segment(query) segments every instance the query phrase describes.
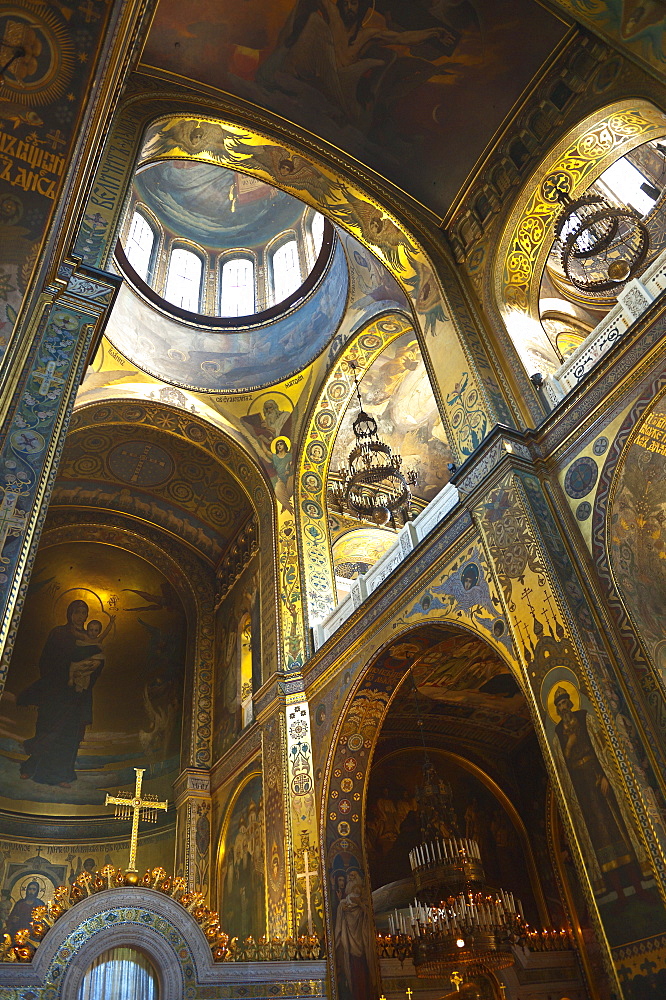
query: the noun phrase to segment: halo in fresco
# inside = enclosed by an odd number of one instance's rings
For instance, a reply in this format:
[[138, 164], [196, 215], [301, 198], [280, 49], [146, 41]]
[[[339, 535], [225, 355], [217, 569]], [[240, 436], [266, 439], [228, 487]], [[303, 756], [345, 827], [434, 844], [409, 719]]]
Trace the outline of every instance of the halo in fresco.
[[0, 725], [0, 779], [3, 808], [16, 812], [60, 816], [103, 815], [105, 794], [134, 782], [134, 767], [146, 767], [145, 786], [162, 798], [172, 796], [172, 783], [179, 772], [182, 694], [185, 654], [185, 613], [174, 587], [160, 571], [132, 552], [98, 542], [81, 541], [50, 546], [38, 553], [2, 701]]

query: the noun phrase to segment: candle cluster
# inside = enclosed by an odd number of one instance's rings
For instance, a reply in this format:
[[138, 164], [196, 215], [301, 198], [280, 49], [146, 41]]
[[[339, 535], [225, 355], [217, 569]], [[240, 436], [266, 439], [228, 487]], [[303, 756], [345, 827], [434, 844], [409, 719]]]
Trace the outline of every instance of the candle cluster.
[[468, 838], [437, 838], [429, 843], [424, 842], [411, 850], [409, 854], [410, 863], [412, 870], [434, 864], [456, 863], [462, 860], [471, 859], [481, 862], [480, 850], [476, 841]]
[[[520, 900], [514, 900], [513, 894], [499, 890], [498, 894], [476, 893], [462, 893], [434, 906], [427, 906], [415, 901], [414, 906], [410, 906], [410, 923], [413, 936], [418, 937], [426, 933], [444, 934], [457, 938], [461, 938], [479, 931], [489, 934], [512, 933], [518, 924], [525, 921]], [[399, 927], [402, 933], [406, 933], [406, 921], [403, 916], [401, 924], [395, 921], [394, 926]], [[402, 916], [396, 913], [396, 917]]]

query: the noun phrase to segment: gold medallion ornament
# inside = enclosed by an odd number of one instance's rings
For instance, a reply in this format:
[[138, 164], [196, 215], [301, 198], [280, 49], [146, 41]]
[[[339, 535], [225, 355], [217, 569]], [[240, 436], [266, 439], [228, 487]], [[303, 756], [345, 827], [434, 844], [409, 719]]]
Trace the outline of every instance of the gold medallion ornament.
[[0, 63], [4, 68], [2, 75], [2, 101], [32, 106], [47, 105], [63, 95], [71, 80], [74, 66], [74, 52], [71, 38], [58, 17], [44, 4], [23, 3], [19, 4], [0, 4]]

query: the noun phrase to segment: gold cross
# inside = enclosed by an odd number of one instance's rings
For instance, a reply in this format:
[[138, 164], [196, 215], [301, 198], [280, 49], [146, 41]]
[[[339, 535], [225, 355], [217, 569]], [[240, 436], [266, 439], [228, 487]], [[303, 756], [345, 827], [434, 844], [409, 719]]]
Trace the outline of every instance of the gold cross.
[[311, 900], [311, 892], [312, 894], [311, 881], [319, 875], [318, 866], [310, 870], [309, 865], [310, 852], [306, 846], [302, 851], [303, 863], [303, 871], [295, 873], [297, 881], [303, 879], [305, 883], [305, 891], [307, 911], [308, 933], [313, 935], [313, 926]]
[[411, 999], [413, 992], [411, 989], [412, 988], [407, 988], [406, 992], [406, 996]]
[[451, 983], [455, 986], [457, 992], [461, 991], [460, 990], [460, 985], [463, 981], [463, 978], [458, 971], [454, 971], [450, 978]]
[[158, 801], [155, 795], [148, 793], [142, 799], [141, 794], [142, 782], [145, 768], [135, 768], [136, 778], [136, 784], [134, 792], [118, 792], [117, 796], [106, 795], [105, 805], [116, 805], [115, 818], [123, 820], [132, 819], [132, 827], [130, 839], [130, 852], [127, 873], [137, 873], [136, 858], [139, 820], [157, 822], [157, 810], [165, 810], [169, 807], [167, 801]]

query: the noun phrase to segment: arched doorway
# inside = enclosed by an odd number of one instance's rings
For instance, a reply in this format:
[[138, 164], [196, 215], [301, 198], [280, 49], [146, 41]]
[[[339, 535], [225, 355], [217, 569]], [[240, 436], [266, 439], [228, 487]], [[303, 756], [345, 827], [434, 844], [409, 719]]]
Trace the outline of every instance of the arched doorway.
[[[480, 638], [452, 624], [421, 626], [396, 636], [366, 667], [343, 712], [328, 761], [321, 820], [326, 830], [326, 891], [328, 898], [329, 930], [338, 1000], [356, 1000], [380, 987], [373, 900], [380, 912], [409, 905], [410, 886], [400, 881], [410, 874], [406, 862], [410, 836], [418, 835], [418, 810], [412, 808], [424, 753], [436, 758], [443, 780], [450, 778], [459, 798], [456, 821], [464, 833], [475, 824], [486, 843], [491, 878], [527, 900], [526, 919], [538, 927], [576, 925], [556, 887], [557, 877], [550, 864], [545, 834], [548, 779], [523, 690], [507, 661]], [[541, 843], [534, 833], [539, 822], [542, 828]], [[609, 995], [597, 984], [597, 997]], [[521, 874], [517, 876], [516, 858], [520, 858]]]
[[127, 946], [111, 948], [101, 953], [90, 965], [84, 975], [78, 989], [77, 1000], [96, 1000], [100, 997], [130, 997], [134, 1000], [159, 1000], [159, 981], [157, 973], [150, 959], [137, 948]]

